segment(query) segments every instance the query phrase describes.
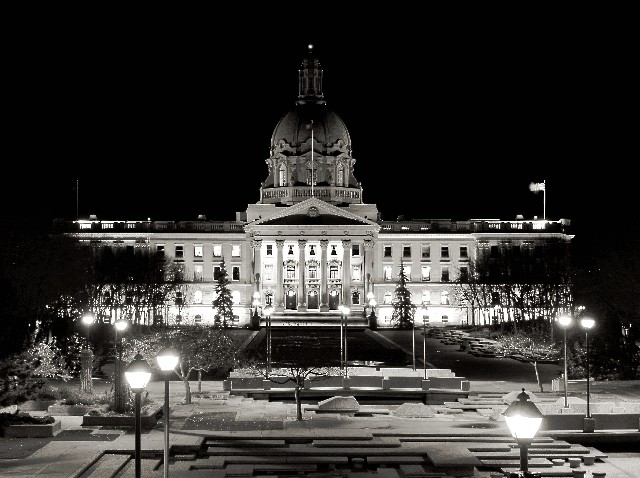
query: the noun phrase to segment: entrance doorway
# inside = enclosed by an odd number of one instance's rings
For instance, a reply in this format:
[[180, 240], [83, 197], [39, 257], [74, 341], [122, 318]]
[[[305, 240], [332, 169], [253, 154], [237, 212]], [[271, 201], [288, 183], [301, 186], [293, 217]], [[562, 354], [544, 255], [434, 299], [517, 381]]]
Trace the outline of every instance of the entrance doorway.
[[289, 290], [286, 295], [285, 304], [285, 308], [288, 310], [296, 310], [297, 308], [297, 295], [294, 290]]

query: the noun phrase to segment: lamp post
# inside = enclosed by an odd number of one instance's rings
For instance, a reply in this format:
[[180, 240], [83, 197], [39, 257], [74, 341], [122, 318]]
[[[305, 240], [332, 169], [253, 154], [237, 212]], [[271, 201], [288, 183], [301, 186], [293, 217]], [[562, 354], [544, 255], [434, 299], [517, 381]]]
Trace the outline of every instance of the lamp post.
[[273, 305], [269, 304], [264, 308], [263, 312], [265, 316], [266, 342], [267, 361], [266, 372], [266, 377], [268, 380], [271, 369], [271, 316], [274, 311]]
[[413, 309], [414, 313], [411, 321], [412, 331], [412, 346], [413, 366], [413, 371], [416, 371], [416, 351], [415, 330], [415, 306]]
[[595, 429], [595, 425], [594, 421], [591, 417], [590, 410], [590, 360], [589, 341], [588, 332], [595, 324], [595, 320], [587, 317], [582, 317], [580, 320], [580, 325], [585, 331], [586, 348], [587, 390], [587, 411], [583, 429], [584, 432], [593, 432]]
[[128, 326], [128, 320], [120, 319], [114, 322], [116, 356], [115, 364], [114, 391], [114, 408], [116, 412], [123, 413], [125, 406], [125, 402], [122, 390], [121, 364], [122, 358], [121, 335], [119, 337], [118, 332], [124, 332]]
[[530, 398], [523, 388], [521, 393], [517, 396], [518, 400], [514, 401], [502, 414], [505, 416], [505, 420], [510, 431], [520, 448], [520, 459], [521, 471], [520, 476], [525, 477], [533, 475], [528, 472], [528, 448], [531, 444], [542, 422], [543, 415], [533, 402], [527, 400]]
[[377, 304], [374, 293], [371, 290], [367, 295], [368, 302], [371, 309], [371, 312], [369, 316], [369, 327], [372, 331], [377, 329], [377, 318], [375, 314], [375, 307]]
[[568, 376], [567, 353], [567, 328], [572, 324], [572, 320], [571, 316], [567, 315], [563, 315], [558, 318], [559, 323], [563, 329], [564, 335], [564, 408], [568, 408]]
[[[341, 319], [341, 359], [344, 364], [344, 374], [345, 378], [348, 378], [348, 363], [347, 338], [347, 334], [348, 316], [350, 312], [350, 308], [344, 304], [340, 304], [339, 308], [342, 314]], [[344, 321], [344, 332], [342, 332], [343, 323]]]
[[166, 347], [160, 350], [156, 358], [158, 364], [164, 375], [164, 429], [164, 457], [163, 461], [164, 469], [164, 478], [168, 478], [169, 474], [169, 396], [169, 379], [179, 361], [179, 354], [175, 349]]
[[426, 350], [426, 341], [427, 323], [429, 322], [429, 318], [427, 314], [428, 309], [426, 304], [422, 304], [422, 311], [423, 333], [423, 358], [424, 380], [428, 379], [427, 378], [427, 371]]
[[251, 320], [252, 324], [252, 329], [258, 330], [260, 326], [260, 318], [258, 314], [258, 308], [260, 304], [260, 292], [256, 291], [253, 294], [253, 298], [252, 305], [254, 308], [254, 312]]
[[81, 351], [81, 364], [80, 387], [81, 391], [88, 393], [92, 393], [92, 379], [93, 357], [93, 353], [91, 348], [90, 335], [91, 326], [94, 324], [94, 317], [92, 313], [86, 312], [81, 319], [82, 323], [86, 326], [87, 330], [86, 338], [87, 338], [87, 347]]
[[143, 359], [142, 355], [138, 353], [130, 363], [125, 371], [125, 375], [129, 383], [131, 389], [135, 395], [135, 478], [141, 478], [141, 419], [140, 415], [141, 401], [141, 394], [151, 377], [151, 369], [148, 363]]

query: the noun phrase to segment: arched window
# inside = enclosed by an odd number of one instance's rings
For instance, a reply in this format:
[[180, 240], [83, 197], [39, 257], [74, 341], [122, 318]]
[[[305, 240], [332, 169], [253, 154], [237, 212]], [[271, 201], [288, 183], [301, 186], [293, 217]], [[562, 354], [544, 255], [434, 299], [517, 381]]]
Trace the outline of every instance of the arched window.
[[344, 186], [344, 172], [342, 166], [340, 166], [338, 167], [337, 176], [337, 185], [340, 186]]
[[441, 304], [449, 304], [449, 292], [447, 291], [442, 291], [441, 294]]
[[279, 186], [286, 186], [287, 184], [286, 178], [287, 178], [286, 172], [286, 168], [284, 164], [282, 164], [279, 169]]

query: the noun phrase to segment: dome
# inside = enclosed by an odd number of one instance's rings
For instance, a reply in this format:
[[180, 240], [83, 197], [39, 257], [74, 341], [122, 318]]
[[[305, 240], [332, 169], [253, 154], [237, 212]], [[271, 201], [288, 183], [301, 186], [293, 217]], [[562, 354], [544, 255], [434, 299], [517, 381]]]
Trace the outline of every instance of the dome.
[[284, 115], [275, 128], [271, 140], [271, 152], [281, 152], [286, 155], [300, 155], [310, 150], [311, 141], [311, 124], [313, 124], [313, 132], [316, 152], [327, 154], [351, 153], [351, 139], [345, 124], [338, 114], [332, 111], [323, 103], [298, 103], [295, 107]]

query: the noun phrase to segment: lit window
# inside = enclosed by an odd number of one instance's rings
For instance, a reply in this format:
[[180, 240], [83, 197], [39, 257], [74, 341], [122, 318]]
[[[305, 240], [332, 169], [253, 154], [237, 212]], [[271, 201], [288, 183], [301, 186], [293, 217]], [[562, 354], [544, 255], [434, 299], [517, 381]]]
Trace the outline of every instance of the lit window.
[[237, 305], [240, 304], [240, 292], [238, 291], [234, 291], [231, 293], [233, 305]]
[[388, 305], [392, 303], [392, 293], [389, 291], [388, 291], [384, 293], [383, 302], [384, 304]]
[[447, 246], [441, 246], [441, 259], [444, 260], [448, 260], [449, 258], [449, 247]]
[[430, 304], [431, 300], [431, 295], [430, 291], [423, 291], [421, 295], [422, 303], [425, 304]]
[[216, 257], [221, 257], [222, 255], [222, 245], [220, 244], [213, 244], [213, 256]]
[[267, 244], [266, 247], [266, 255], [268, 256], [272, 256], [273, 254], [273, 245], [271, 244]]
[[448, 305], [449, 303], [449, 292], [447, 291], [442, 291], [441, 294], [441, 304]]
[[264, 280], [267, 281], [273, 281], [273, 265], [271, 264], [265, 264], [264, 267]]
[[441, 281], [444, 282], [448, 282], [449, 280], [449, 267], [447, 266], [442, 266], [441, 273]]
[[232, 280], [235, 281], [239, 281], [240, 279], [240, 266], [233, 266], [232, 269]]
[[308, 267], [308, 271], [309, 279], [316, 279], [318, 278], [317, 273], [317, 265], [315, 264], [310, 264]]
[[430, 259], [430, 245], [422, 245], [421, 248], [421, 258], [425, 260], [426, 260]]
[[431, 267], [432, 266], [422, 266], [421, 269], [421, 280], [424, 281], [430, 281]]
[[355, 281], [361, 281], [361, 265], [357, 264], [359, 265], [353, 265], [352, 268], [352, 280]]
[[234, 257], [240, 257], [241, 253], [240, 245], [232, 245], [232, 249], [231, 256]]
[[280, 166], [279, 171], [279, 186], [283, 187], [287, 185], [286, 178], [286, 168], [284, 164]]
[[391, 281], [392, 279], [392, 266], [384, 266], [383, 269], [383, 276], [385, 281]]
[[182, 245], [176, 245], [175, 248], [175, 257], [176, 259], [180, 259], [184, 257], [184, 246]]
[[392, 257], [392, 246], [384, 246], [383, 255], [385, 257]]
[[194, 281], [202, 281], [203, 279], [203, 265], [201, 264], [194, 264]]
[[329, 278], [332, 279], [339, 279], [338, 268], [338, 266], [336, 265], [330, 265], [329, 270], [329, 274], [330, 274]]
[[404, 271], [406, 278], [407, 281], [411, 281], [411, 266], [404, 265]]
[[194, 257], [198, 258], [202, 258], [203, 256], [203, 246], [201, 245], [194, 245]]
[[286, 266], [286, 279], [292, 280], [296, 278], [296, 269], [295, 265], [290, 264]]
[[199, 304], [201, 304], [203, 300], [203, 295], [202, 291], [196, 290], [198, 291], [194, 291], [193, 299], [194, 303]]

